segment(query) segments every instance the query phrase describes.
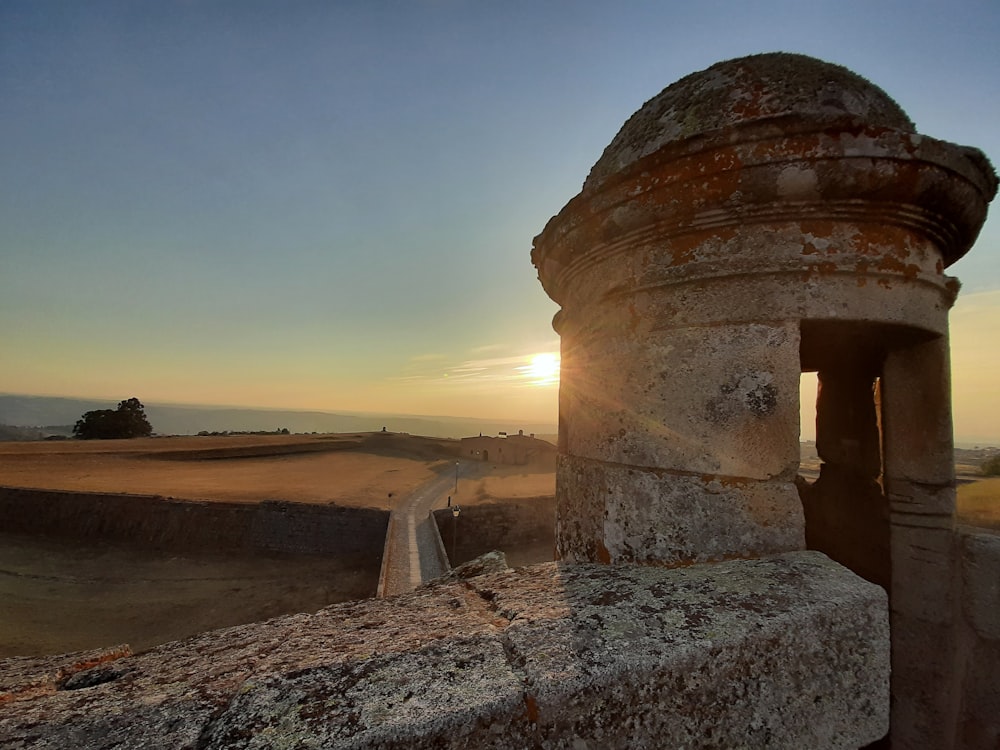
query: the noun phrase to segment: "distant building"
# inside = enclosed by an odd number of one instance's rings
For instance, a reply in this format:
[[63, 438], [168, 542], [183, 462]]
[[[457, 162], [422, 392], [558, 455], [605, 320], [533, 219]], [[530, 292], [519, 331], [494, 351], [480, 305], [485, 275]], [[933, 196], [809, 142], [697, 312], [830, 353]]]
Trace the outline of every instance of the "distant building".
[[538, 462], [552, 456], [557, 449], [551, 443], [535, 438], [534, 434], [524, 435], [523, 430], [519, 430], [517, 435], [508, 435], [502, 432], [499, 437], [483, 436], [462, 438], [460, 442], [460, 456], [496, 464], [525, 465]]

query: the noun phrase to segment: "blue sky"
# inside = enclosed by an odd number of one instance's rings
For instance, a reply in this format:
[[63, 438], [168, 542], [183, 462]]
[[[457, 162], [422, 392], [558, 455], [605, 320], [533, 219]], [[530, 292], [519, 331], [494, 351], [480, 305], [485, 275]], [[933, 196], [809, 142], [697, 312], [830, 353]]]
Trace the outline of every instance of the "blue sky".
[[[631, 113], [672, 81], [722, 59], [773, 50], [798, 51], [845, 65], [875, 82], [901, 103], [923, 134], [981, 148], [1000, 161], [1000, 4], [984, 2], [549, 2], [209, 2], [63, 2], [4, 0], [0, 16], [0, 391], [196, 403], [555, 419], [555, 387], [526, 368], [534, 355], [558, 348], [549, 322], [556, 309], [542, 291], [529, 260], [532, 237], [580, 188], [592, 164]], [[971, 315], [995, 342], [1000, 304], [1000, 220], [993, 216], [972, 253], [950, 269], [986, 317]], [[993, 419], [1000, 423], [1000, 404], [985, 385]]]

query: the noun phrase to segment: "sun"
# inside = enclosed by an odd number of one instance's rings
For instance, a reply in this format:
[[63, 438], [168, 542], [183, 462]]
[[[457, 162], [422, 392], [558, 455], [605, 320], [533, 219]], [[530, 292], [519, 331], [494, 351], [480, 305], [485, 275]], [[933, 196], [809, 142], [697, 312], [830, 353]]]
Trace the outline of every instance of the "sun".
[[550, 385], [558, 382], [560, 366], [559, 357], [553, 353], [540, 353], [531, 357], [529, 365], [523, 369], [527, 377], [531, 378], [536, 385]]

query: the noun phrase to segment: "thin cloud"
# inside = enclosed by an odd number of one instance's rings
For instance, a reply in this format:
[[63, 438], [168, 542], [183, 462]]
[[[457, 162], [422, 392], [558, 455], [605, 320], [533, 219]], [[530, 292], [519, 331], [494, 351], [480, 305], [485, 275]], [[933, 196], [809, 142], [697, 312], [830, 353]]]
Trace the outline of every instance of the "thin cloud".
[[[488, 389], [500, 387], [509, 388], [533, 388], [553, 386], [559, 381], [557, 375], [540, 375], [532, 359], [543, 353], [558, 359], [557, 351], [536, 349], [526, 353], [489, 357], [473, 357], [448, 363], [447, 357], [421, 355], [417, 358], [411, 358], [400, 375], [387, 379], [394, 382], [405, 382], [409, 384], [422, 384], [430, 388], [456, 387]], [[483, 353], [507, 348], [497, 343], [469, 349], [469, 353]]]
[[489, 352], [498, 351], [506, 349], [510, 349], [508, 345], [495, 343], [496, 344], [489, 344], [476, 347], [469, 350], [470, 353], [475, 354], [484, 354]]

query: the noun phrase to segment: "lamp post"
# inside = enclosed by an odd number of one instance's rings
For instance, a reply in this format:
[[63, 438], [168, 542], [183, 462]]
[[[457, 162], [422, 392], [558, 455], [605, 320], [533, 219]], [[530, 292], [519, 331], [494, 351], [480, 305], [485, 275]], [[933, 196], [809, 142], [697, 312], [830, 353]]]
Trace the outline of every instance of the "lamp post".
[[457, 496], [458, 489], [459, 467], [459, 462], [456, 461], [455, 466], [455, 493]]
[[457, 531], [458, 519], [460, 512], [460, 506], [456, 504], [450, 508], [453, 516], [453, 538], [451, 562], [453, 568], [457, 566], [457, 559], [456, 555], [457, 545]]

